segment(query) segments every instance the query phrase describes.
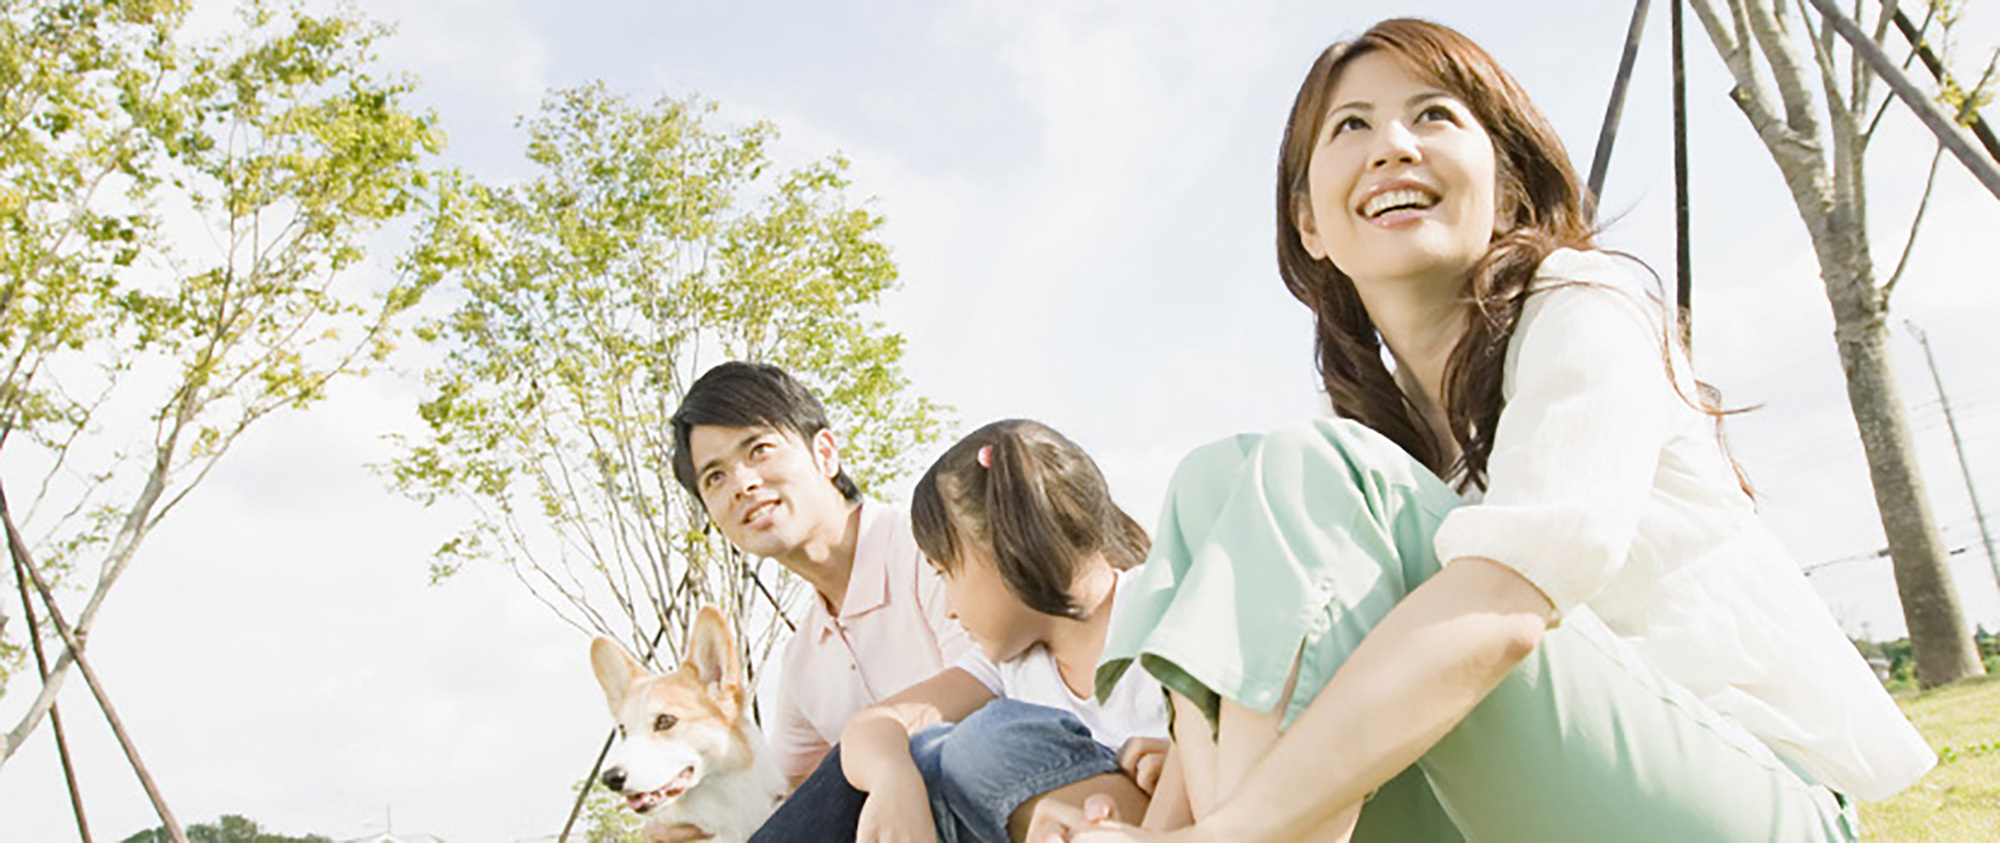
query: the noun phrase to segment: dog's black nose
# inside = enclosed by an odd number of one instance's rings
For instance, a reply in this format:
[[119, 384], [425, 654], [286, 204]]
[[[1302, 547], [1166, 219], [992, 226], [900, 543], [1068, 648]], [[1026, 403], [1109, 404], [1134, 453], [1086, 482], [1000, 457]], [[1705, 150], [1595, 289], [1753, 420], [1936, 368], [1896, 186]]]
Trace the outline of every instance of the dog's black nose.
[[600, 778], [607, 789], [616, 792], [622, 792], [626, 774], [621, 768], [614, 767], [605, 771]]

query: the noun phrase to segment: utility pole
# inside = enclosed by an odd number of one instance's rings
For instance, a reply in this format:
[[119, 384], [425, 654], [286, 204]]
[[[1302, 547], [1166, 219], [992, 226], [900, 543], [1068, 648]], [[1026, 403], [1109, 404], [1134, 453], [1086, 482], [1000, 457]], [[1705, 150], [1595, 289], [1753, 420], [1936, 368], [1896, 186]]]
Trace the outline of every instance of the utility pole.
[[1938, 395], [1952, 441], [1985, 550], [1994, 573], [1996, 586], [2000, 586], [2000, 555], [1996, 555], [1994, 541], [1986, 518], [1976, 493], [1972, 473], [1963, 451], [1962, 442], [1927, 336], [1911, 321], [1906, 319], [1904, 323], [1923, 349]]

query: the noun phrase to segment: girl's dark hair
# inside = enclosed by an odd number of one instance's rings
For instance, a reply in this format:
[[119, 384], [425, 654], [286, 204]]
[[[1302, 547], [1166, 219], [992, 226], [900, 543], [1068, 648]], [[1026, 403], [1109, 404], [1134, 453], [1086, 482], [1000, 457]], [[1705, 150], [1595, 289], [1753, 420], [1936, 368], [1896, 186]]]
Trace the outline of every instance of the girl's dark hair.
[[[1109, 564], [1122, 571], [1143, 562], [1151, 542], [1140, 525], [1114, 503], [1099, 468], [1079, 446], [1043, 424], [1028, 420], [1004, 420], [985, 425], [950, 447], [916, 484], [911, 507], [915, 539], [927, 558], [948, 573], [960, 570], [967, 546], [989, 547], [1003, 583], [1023, 604], [1045, 614], [1081, 619], [1082, 612], [1068, 592], [1078, 570], [1091, 555], [1102, 553]], [[988, 465], [981, 465], [981, 449], [986, 449]]]
[[[1394, 18], [1377, 24], [1354, 41], [1335, 43], [1319, 56], [1298, 92], [1287, 123], [1279, 157], [1276, 202], [1278, 263], [1288, 290], [1315, 313], [1317, 365], [1334, 410], [1384, 434], [1442, 477], [1463, 469], [1461, 487], [1482, 486], [1503, 399], [1501, 389], [1504, 354], [1540, 262], [1557, 248], [1593, 249], [1590, 201], [1555, 131], [1519, 84], [1482, 49], [1457, 31], [1426, 21]], [[1471, 271], [1466, 331], [1446, 362], [1443, 389], [1448, 426], [1459, 453], [1457, 464], [1446, 464], [1451, 449], [1437, 440], [1385, 365], [1379, 336], [1349, 276], [1328, 260], [1315, 260], [1304, 248], [1296, 222], [1309, 203], [1307, 172], [1335, 85], [1353, 59], [1378, 51], [1394, 56], [1411, 72], [1463, 102], [1492, 139], [1497, 165], [1496, 233], [1488, 251]]]

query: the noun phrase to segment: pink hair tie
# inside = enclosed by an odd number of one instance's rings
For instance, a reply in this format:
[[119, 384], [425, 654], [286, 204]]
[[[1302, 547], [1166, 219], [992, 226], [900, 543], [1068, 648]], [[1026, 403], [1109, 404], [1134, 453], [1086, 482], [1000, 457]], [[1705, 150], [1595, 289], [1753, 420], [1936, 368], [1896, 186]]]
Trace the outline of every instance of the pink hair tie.
[[990, 469], [991, 465], [991, 450], [992, 446], [990, 444], [981, 446], [977, 453], [977, 461], [982, 468]]

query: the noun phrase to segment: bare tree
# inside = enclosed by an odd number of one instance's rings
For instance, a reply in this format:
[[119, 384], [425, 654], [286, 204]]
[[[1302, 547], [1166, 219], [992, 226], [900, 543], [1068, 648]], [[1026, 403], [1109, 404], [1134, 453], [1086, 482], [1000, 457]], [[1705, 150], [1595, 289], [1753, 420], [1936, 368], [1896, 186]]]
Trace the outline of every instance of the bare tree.
[[[1808, 230], [1836, 321], [1835, 338], [1853, 412], [1863, 444], [1922, 686], [1934, 686], [1983, 672], [1950, 577], [1947, 558], [1923, 484], [1906, 414], [1890, 361], [1888, 315], [1891, 300], [1929, 200], [1929, 185], [1911, 223], [1902, 256], [1886, 281], [1879, 278], [1870, 246], [1864, 164], [1871, 141], [1891, 101], [1874, 90], [1875, 77], [1861, 57], [1838, 39], [1832, 25], [1801, 4], [1795, 8], [1782, 0], [1689, 0], [1735, 81], [1730, 95], [1772, 155]], [[1890, 0], [1874, 16], [1874, 41], [1884, 42], [1897, 4]], [[1953, 16], [1948, 3], [1932, 0], [1924, 25], [1948, 26]], [[1963, 116], [1978, 103], [1977, 88], [1955, 104]], [[1933, 155], [1929, 178], [1935, 180], [1938, 158]]]

